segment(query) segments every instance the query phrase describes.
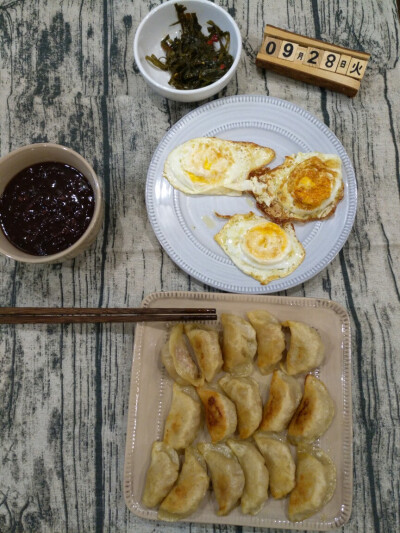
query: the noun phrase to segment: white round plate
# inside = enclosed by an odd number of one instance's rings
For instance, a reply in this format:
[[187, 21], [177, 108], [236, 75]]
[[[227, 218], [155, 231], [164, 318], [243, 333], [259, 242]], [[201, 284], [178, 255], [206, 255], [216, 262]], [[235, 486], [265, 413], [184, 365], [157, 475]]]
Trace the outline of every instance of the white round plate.
[[[253, 294], [266, 294], [288, 289], [304, 282], [317, 274], [331, 262], [344, 245], [353, 225], [357, 204], [357, 184], [352, 164], [341, 143], [329, 128], [309, 113], [294, 104], [280, 99], [258, 95], [240, 95], [219, 99], [201, 106], [187, 114], [168, 131], [161, 141], [154, 154], [149, 167], [146, 186], [146, 206], [151, 225], [161, 245], [175, 263], [188, 274], [206, 284], [222, 291]], [[344, 197], [332, 217], [322, 221], [295, 224], [295, 232], [307, 252], [302, 264], [288, 276], [263, 285], [240, 271], [218, 245], [214, 238], [226, 221], [216, 216], [215, 212], [225, 215], [252, 212], [260, 214], [252, 197], [204, 196], [191, 196], [174, 189], [162, 175], [165, 160], [172, 149], [190, 139], [202, 136], [213, 136], [236, 141], [250, 141], [275, 149], [276, 157], [270, 164], [270, 169], [281, 164], [285, 156], [300, 152], [317, 151], [339, 155], [342, 161], [343, 175], [345, 187]]]

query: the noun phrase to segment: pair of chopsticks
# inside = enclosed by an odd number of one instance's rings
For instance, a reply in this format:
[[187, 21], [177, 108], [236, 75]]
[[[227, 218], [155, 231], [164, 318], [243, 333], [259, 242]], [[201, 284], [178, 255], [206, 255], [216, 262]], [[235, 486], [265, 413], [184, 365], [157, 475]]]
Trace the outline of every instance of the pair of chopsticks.
[[201, 320], [217, 320], [216, 309], [204, 308], [66, 308], [22, 307], [9, 307], [7, 308], [0, 308], [0, 324], [27, 324], [40, 323], [49, 324], [72, 323], [97, 323], [126, 322], [134, 323], [139, 322]]

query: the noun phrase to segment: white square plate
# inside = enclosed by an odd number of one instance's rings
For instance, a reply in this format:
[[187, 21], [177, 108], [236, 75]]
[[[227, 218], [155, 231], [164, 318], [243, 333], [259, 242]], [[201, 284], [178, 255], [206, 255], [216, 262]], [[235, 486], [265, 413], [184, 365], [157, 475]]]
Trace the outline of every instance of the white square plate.
[[[254, 527], [265, 527], [298, 530], [328, 530], [342, 526], [350, 517], [352, 501], [352, 426], [350, 324], [347, 312], [335, 302], [321, 299], [211, 293], [181, 292], [152, 293], [141, 303], [145, 307], [215, 307], [219, 317], [222, 312], [234, 313], [244, 317], [247, 310], [266, 309], [281, 321], [288, 320], [302, 321], [314, 327], [319, 331], [326, 350], [325, 362], [313, 373], [325, 383], [335, 403], [336, 413], [333, 421], [327, 432], [316, 443], [332, 457], [337, 469], [337, 485], [333, 498], [321, 511], [310, 518], [301, 522], [291, 523], [287, 517], [287, 498], [279, 501], [269, 498], [257, 516], [243, 515], [238, 507], [227, 516], [217, 516], [215, 499], [211, 489], [198, 510], [185, 520], [189, 522], [227, 524]], [[151, 520], [157, 520], [157, 510], [145, 508], [141, 502], [145, 479], [150, 460], [150, 452], [153, 441], [162, 439], [165, 421], [170, 405], [172, 381], [162, 366], [160, 359], [160, 350], [167, 337], [170, 324], [162, 322], [139, 323], [136, 328], [131, 379], [124, 475], [124, 493], [127, 506], [136, 515]], [[266, 400], [271, 376], [263, 376], [255, 369], [254, 376], [260, 384], [263, 403]], [[202, 440], [207, 439], [204, 432]]]

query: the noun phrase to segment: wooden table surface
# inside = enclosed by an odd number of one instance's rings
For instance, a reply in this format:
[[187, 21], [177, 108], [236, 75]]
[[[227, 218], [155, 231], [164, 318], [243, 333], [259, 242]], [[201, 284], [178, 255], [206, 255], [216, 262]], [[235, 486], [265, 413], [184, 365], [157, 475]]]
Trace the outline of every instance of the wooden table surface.
[[[324, 122], [340, 139], [354, 165], [358, 183], [358, 208], [355, 223], [345, 246], [329, 266], [311, 280], [288, 291], [283, 295], [329, 298], [346, 307], [351, 318], [354, 445], [354, 481], [353, 508], [350, 520], [342, 529], [346, 532], [399, 532], [400, 386], [400, 311], [399, 148], [400, 114], [399, 23], [395, 0], [270, 1], [218, 0], [237, 20], [243, 39], [243, 53], [236, 76], [219, 96], [254, 94], [276, 96], [297, 104]], [[74, 260], [51, 266], [31, 266], [0, 257], [0, 306], [139, 306], [143, 298], [154, 291], [180, 290], [205, 291], [213, 290], [184, 274], [162, 250], [147, 219], [144, 194], [148, 163], [161, 138], [175, 122], [197, 106], [169, 101], [151, 92], [138, 71], [133, 58], [133, 37], [140, 20], [160, 1], [140, 0], [0, 0], [0, 155], [26, 144], [50, 141], [71, 147], [90, 160], [102, 181], [106, 203], [104, 225], [93, 247]], [[0, 326], [0, 532], [178, 531], [242, 531], [240, 527], [165, 525], [139, 519], [126, 508], [123, 496], [123, 465], [134, 329], [133, 325]], [[266, 23], [373, 54], [359, 92], [354, 99], [256, 68], [254, 62]]]

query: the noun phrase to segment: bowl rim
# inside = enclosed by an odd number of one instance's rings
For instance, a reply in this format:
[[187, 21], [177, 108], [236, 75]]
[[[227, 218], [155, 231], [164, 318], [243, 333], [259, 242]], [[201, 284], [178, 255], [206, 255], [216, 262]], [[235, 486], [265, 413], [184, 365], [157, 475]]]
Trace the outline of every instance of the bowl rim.
[[208, 92], [219, 85], [223, 85], [224, 81], [228, 81], [235, 71], [240, 60], [242, 49], [242, 37], [238, 26], [236, 22], [226, 9], [208, 0], [187, 0], [193, 2], [201, 4], [207, 4], [212, 9], [222, 12], [232, 24], [238, 43], [238, 49], [233, 63], [226, 73], [219, 79], [211, 84], [201, 88], [195, 89], [176, 89], [172, 87], [163, 85], [158, 82], [148, 75], [146, 71], [143, 69], [142, 62], [139, 56], [138, 45], [140, 34], [144, 26], [154, 14], [169, 5], [179, 3], [185, 4], [185, 0], [169, 0], [152, 9], [147, 14], [142, 20], [136, 30], [133, 47], [135, 61], [143, 77], [152, 85], [165, 92], [168, 92], [173, 95], [185, 95], [189, 96], [194, 95], [198, 96]]
[[[95, 206], [91, 220], [85, 231], [77, 241], [67, 248], [55, 254], [40, 256], [36, 256], [28, 253], [17, 247], [5, 237], [17, 253], [15, 254], [7, 252], [0, 247], [0, 254], [16, 261], [28, 263], [54, 263], [71, 255], [83, 242], [89, 233], [91, 233], [98, 223], [99, 219], [102, 215], [103, 207], [103, 195], [99, 179], [91, 164], [81, 155], [74, 150], [61, 144], [45, 142], [46, 143], [34, 143], [17, 148], [6, 154], [0, 158], [0, 164], [17, 156], [22, 152], [29, 151], [35, 151], [49, 148], [58, 150], [62, 153], [71, 153], [87, 170], [91, 175], [94, 182], [89, 184], [92, 186], [95, 198]], [[24, 257], [17, 257], [19, 253], [27, 255]], [[88, 179], [85, 172], [81, 173]], [[14, 177], [13, 175], [7, 183]]]

